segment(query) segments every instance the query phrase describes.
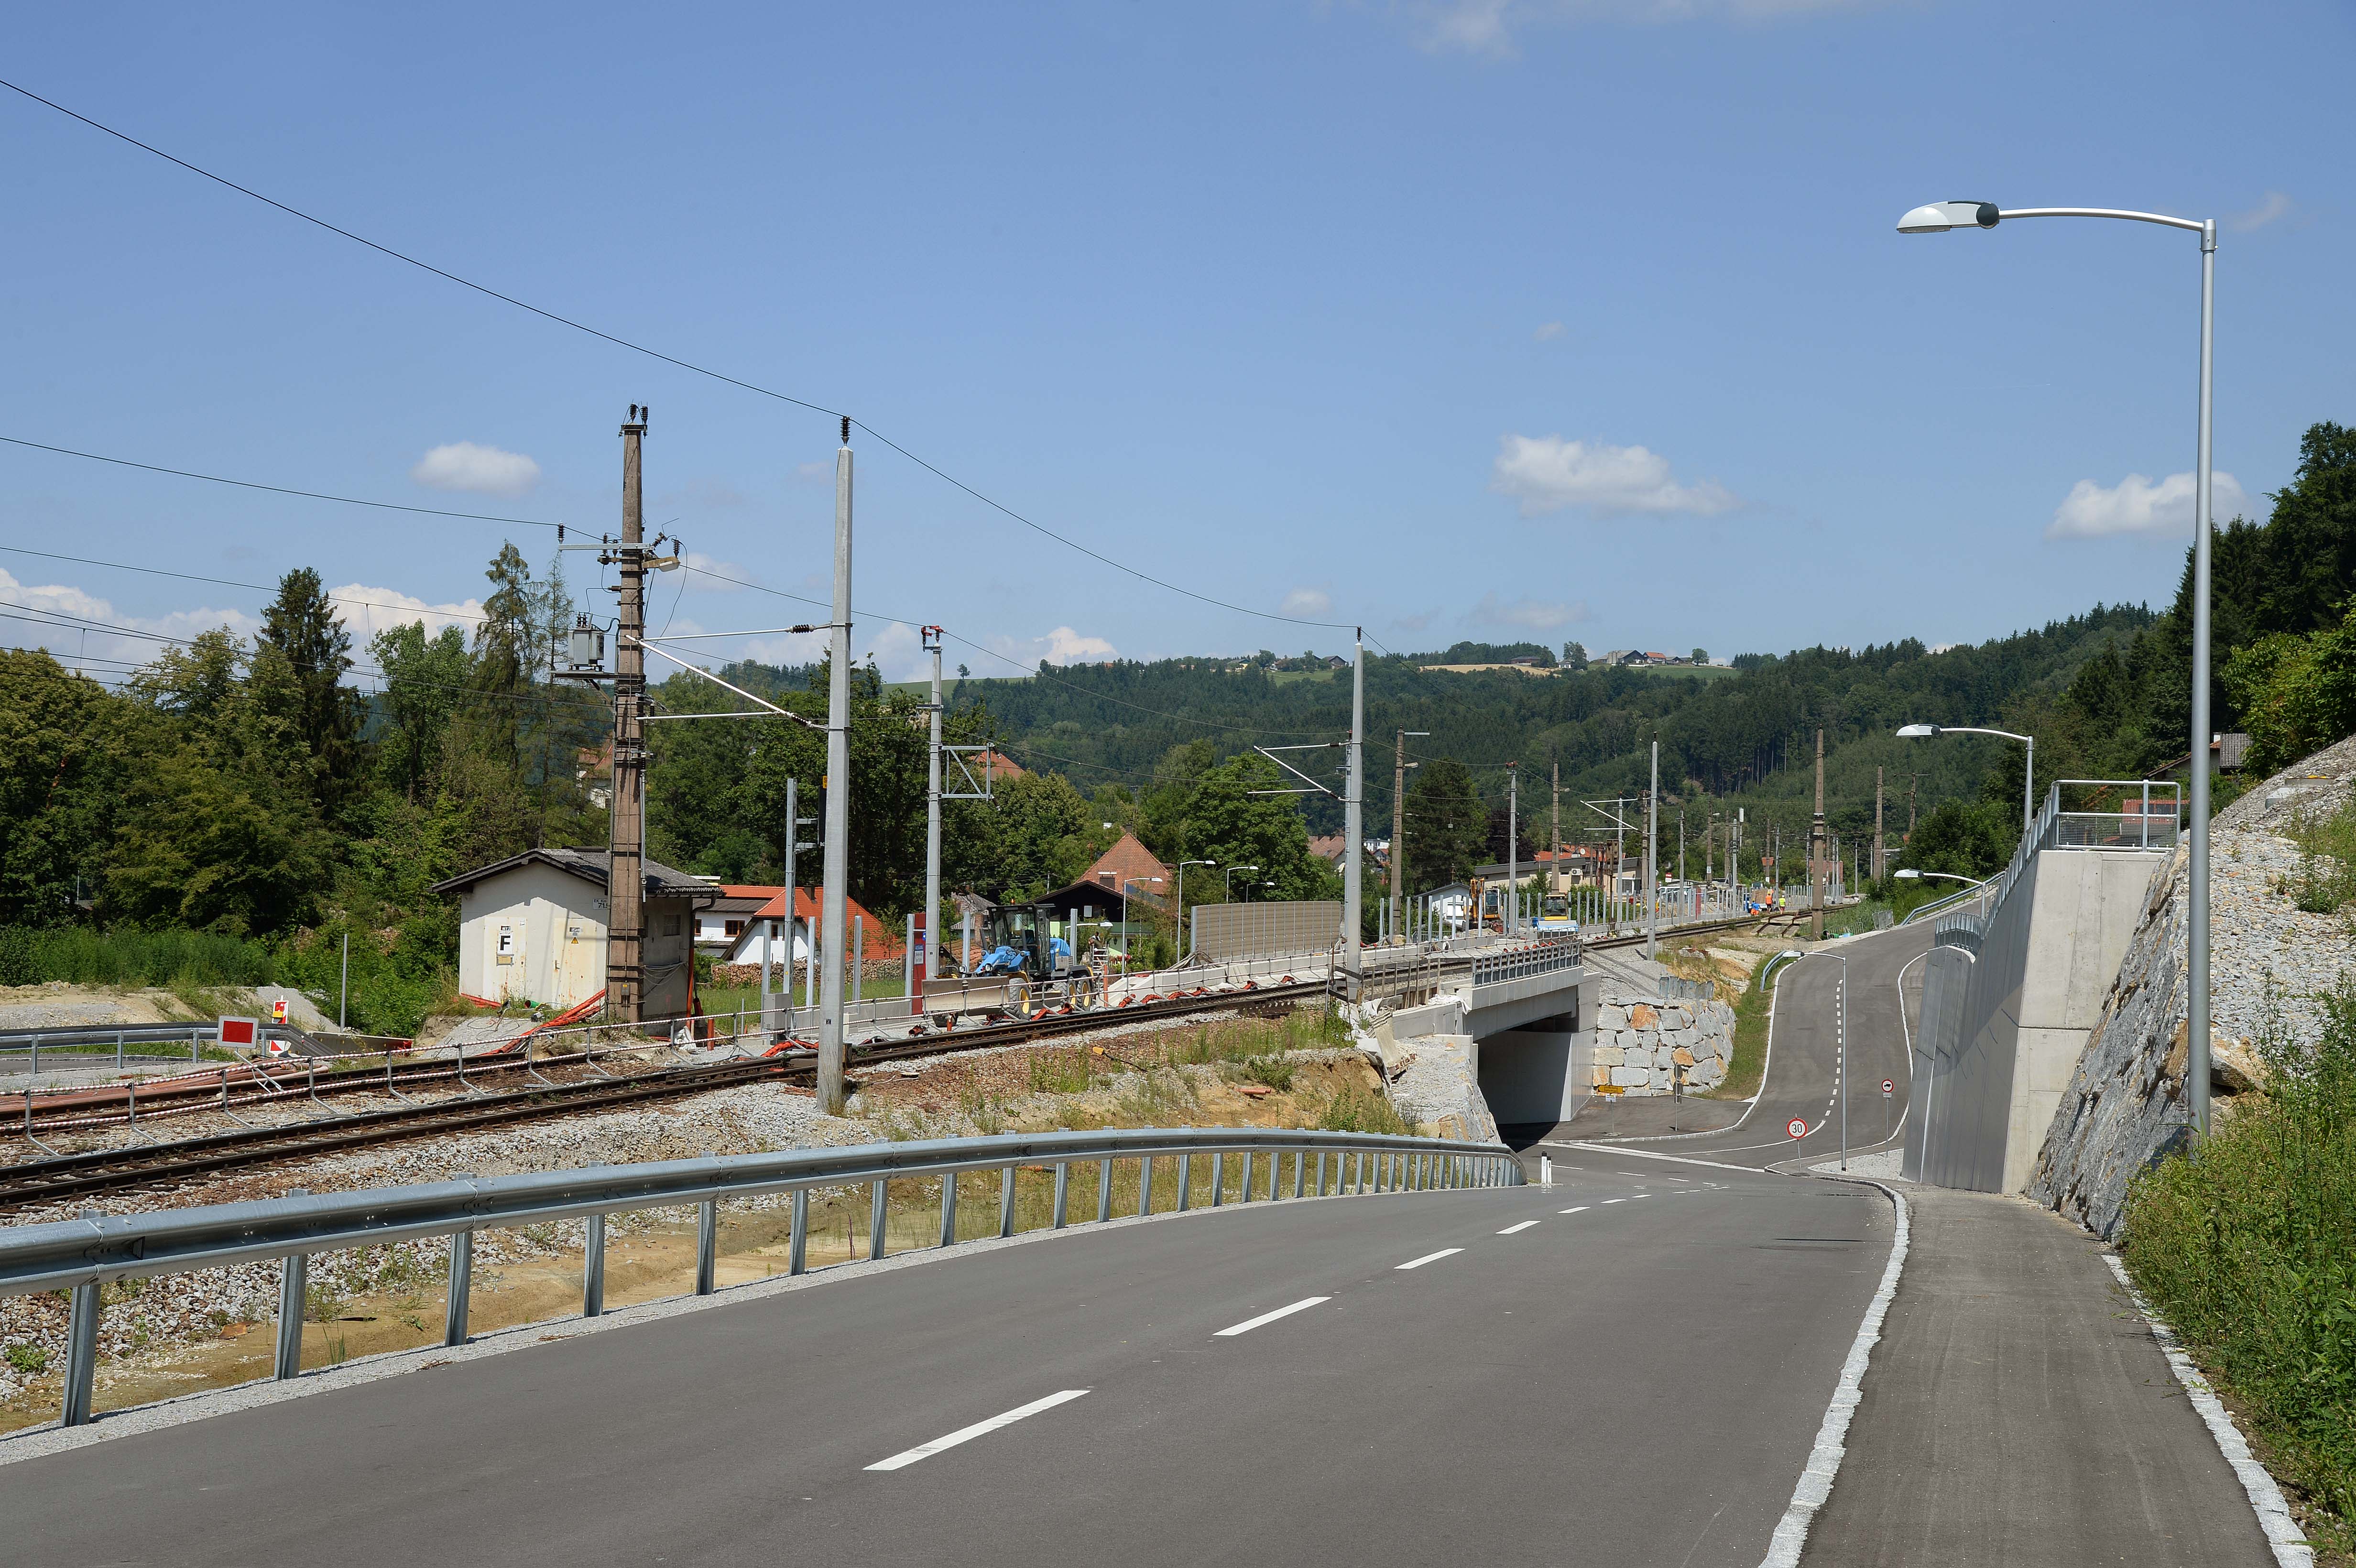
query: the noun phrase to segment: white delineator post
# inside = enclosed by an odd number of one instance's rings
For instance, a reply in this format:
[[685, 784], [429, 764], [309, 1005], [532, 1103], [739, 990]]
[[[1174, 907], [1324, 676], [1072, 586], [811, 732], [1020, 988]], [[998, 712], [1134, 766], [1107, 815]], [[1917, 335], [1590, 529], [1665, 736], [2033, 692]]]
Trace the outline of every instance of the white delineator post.
[[844, 416], [838, 453], [834, 564], [824, 815], [823, 874], [820, 945], [828, 960], [820, 987], [817, 1083], [821, 1109], [840, 1115], [845, 1103], [843, 982], [841, 956], [845, 951], [849, 790], [848, 734], [850, 691], [853, 453], [848, 443], [850, 420]]

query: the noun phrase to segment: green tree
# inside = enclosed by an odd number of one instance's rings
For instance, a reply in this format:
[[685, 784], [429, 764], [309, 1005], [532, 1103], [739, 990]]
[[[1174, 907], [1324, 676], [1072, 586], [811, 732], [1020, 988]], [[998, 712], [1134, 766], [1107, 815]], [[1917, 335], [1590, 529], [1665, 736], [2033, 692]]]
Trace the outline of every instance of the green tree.
[[1452, 757], [1441, 757], [1423, 764], [1408, 792], [1405, 809], [1407, 847], [1405, 889], [1412, 893], [1465, 880], [1473, 866], [1485, 862], [1489, 834], [1489, 813], [1465, 765]]
[[356, 784], [359, 763], [360, 699], [343, 680], [351, 667], [350, 638], [312, 568], [300, 568], [283, 575], [275, 600], [266, 608], [256, 650], [273, 650], [284, 662], [291, 677], [292, 728], [310, 753], [315, 786], [324, 807], [331, 816], [346, 803]]
[[440, 756], [443, 737], [452, 715], [468, 693], [471, 668], [464, 635], [453, 624], [429, 639], [422, 621], [391, 628], [372, 638], [369, 651], [385, 681], [380, 701], [384, 721], [378, 739], [378, 764], [384, 782], [407, 800], [416, 802]]
[[97, 893], [105, 848], [112, 833], [125, 763], [122, 743], [126, 705], [92, 680], [71, 674], [43, 651], [0, 650], [0, 923], [46, 925], [73, 921], [78, 883], [84, 897]]

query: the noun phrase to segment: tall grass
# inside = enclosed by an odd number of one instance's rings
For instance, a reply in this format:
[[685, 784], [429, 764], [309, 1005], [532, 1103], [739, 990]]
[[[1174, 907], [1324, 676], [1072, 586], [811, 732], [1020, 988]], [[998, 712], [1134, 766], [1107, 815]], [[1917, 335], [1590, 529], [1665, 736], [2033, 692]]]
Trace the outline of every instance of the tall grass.
[[2279, 1021], [2267, 1025], [2257, 1045], [2272, 1072], [2262, 1093], [2243, 1096], [2190, 1156], [2167, 1158], [2137, 1181], [2129, 1194], [2124, 1253], [2134, 1276], [2212, 1375], [2244, 1403], [2273, 1452], [2274, 1469], [2308, 1495], [2310, 1532], [2345, 1551], [2356, 1546], [2356, 980], [2319, 997], [2325, 1024], [2312, 1045], [2292, 1040]]
[[0, 927], [0, 985], [31, 985], [52, 981], [101, 986], [250, 986], [274, 982], [277, 962], [271, 950], [258, 942], [192, 930], [145, 931], [125, 926], [103, 931], [87, 927], [35, 928]]

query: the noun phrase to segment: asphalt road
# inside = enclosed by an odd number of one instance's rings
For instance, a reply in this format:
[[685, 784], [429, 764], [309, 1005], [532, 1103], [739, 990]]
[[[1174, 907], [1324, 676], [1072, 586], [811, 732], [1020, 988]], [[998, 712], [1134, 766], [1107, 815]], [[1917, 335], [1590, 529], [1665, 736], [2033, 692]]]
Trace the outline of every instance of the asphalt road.
[[[1858, 1188], [1702, 1170], [1620, 1172], [1611, 1159], [1537, 1188], [1280, 1202], [1071, 1235], [565, 1340], [0, 1467], [0, 1503], [13, 1562], [181, 1563], [767, 1563], [816, 1550], [836, 1563], [1090, 1563], [1565, 1561], [1703, 1565], [1756, 1565], [1801, 1468], [1893, 1229], [1889, 1203]], [[992, 1417], [1078, 1389], [1087, 1392], [892, 1471], [869, 1467]], [[1220, 1332], [1312, 1296], [1326, 1299], [1237, 1335]]]

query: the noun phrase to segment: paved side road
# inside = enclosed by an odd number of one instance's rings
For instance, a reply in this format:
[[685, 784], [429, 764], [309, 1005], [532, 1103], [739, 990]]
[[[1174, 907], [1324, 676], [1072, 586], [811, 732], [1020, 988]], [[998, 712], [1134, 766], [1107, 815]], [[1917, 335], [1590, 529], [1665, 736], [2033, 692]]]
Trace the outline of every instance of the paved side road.
[[1124, 1226], [803, 1288], [0, 1467], [0, 1509], [10, 1562], [399, 1565], [441, 1561], [520, 1564], [850, 1563], [1083, 1563], [1561, 1562], [1754, 1568], [1785, 1505], [1894, 1232], [1891, 1206], [1869, 1189], [1761, 1175], [1644, 1169], [1602, 1156], [1555, 1187], [1282, 1202]]

